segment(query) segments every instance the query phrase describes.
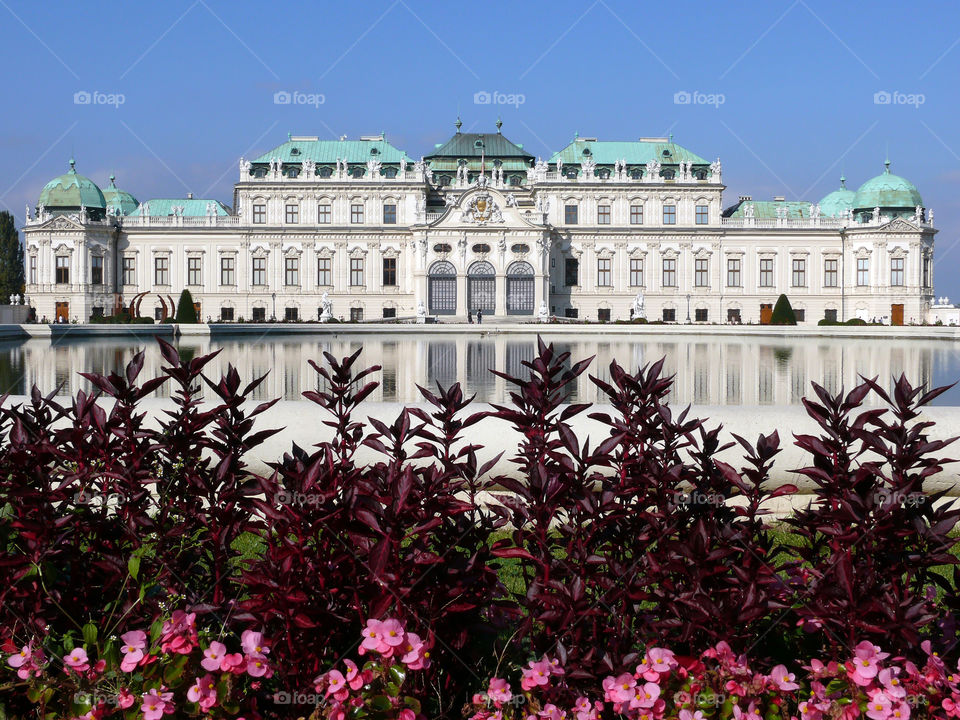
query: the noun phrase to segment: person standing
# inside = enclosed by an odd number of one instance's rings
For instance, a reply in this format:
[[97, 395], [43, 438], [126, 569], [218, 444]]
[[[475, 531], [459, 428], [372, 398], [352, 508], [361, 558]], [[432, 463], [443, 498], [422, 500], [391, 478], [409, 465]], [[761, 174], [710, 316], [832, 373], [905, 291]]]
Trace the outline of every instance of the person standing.
[[482, 322], [482, 310], [478, 308], [477, 313], [477, 324], [481, 324]]

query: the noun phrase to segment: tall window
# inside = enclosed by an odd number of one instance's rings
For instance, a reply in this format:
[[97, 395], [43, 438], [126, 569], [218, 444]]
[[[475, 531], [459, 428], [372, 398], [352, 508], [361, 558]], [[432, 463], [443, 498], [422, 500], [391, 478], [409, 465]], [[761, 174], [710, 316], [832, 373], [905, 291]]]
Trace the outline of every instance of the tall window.
[[37, 256], [32, 254], [29, 258], [29, 284], [37, 284]]
[[612, 260], [609, 258], [598, 258], [598, 278], [597, 282], [598, 286], [608, 287], [612, 284], [611, 279], [611, 266]]
[[252, 220], [254, 224], [264, 224], [266, 221], [266, 204], [253, 204], [253, 211]]
[[869, 285], [869, 258], [857, 258], [857, 286], [861, 286], [861, 287]]
[[160, 286], [165, 286], [169, 285], [169, 258], [165, 256], [160, 256], [155, 258], [155, 275], [154, 284]]
[[838, 259], [826, 259], [824, 262], [824, 287], [838, 287]]
[[644, 286], [644, 272], [643, 259], [634, 258], [630, 260], [630, 285], [635, 287]]
[[904, 258], [891, 258], [891, 278], [890, 282], [891, 286], [904, 286]]
[[331, 266], [332, 262], [331, 258], [322, 257], [318, 258], [317, 271], [317, 286], [332, 286], [332, 270]]
[[792, 287], [806, 287], [806, 260], [801, 258], [795, 258], [792, 260], [791, 283]]
[[397, 205], [392, 203], [383, 205], [383, 224], [397, 224]]
[[709, 223], [709, 207], [706, 205], [696, 205], [695, 212], [695, 223], [699, 225], [703, 224], [704, 225]]
[[565, 286], [579, 286], [579, 261], [575, 258], [565, 258], [564, 275]]
[[727, 258], [727, 287], [741, 287], [741, 258]]
[[55, 280], [57, 284], [69, 284], [69, 256], [57, 255], [55, 263]]
[[201, 285], [201, 257], [188, 257], [188, 285], [195, 286]]
[[104, 257], [100, 256], [91, 256], [91, 283], [94, 285], [102, 285], [103, 283]]
[[285, 286], [294, 287], [298, 287], [300, 284], [299, 273], [299, 257], [286, 257], [284, 267], [284, 282]]
[[611, 224], [611, 205], [598, 205], [598, 224]]
[[135, 257], [122, 257], [122, 280], [124, 285], [136, 285], [136, 261]]
[[364, 286], [364, 258], [350, 258], [350, 286]]
[[263, 286], [267, 285], [266, 272], [267, 259], [263, 257], [254, 257], [252, 260], [252, 285], [257, 286]]
[[630, 206], [630, 224], [638, 225], [643, 224], [643, 204], [635, 204]]
[[930, 261], [929, 257], [924, 257], [922, 267], [922, 284], [925, 288], [930, 286]]
[[383, 271], [382, 284], [385, 286], [397, 286], [397, 262], [396, 258], [383, 258]]
[[224, 286], [231, 286], [235, 284], [235, 256], [223, 256], [221, 259], [221, 269], [220, 284]]
[[676, 224], [676, 220], [677, 216], [676, 211], [677, 210], [676, 205], [663, 205], [663, 225], [669, 225]]
[[351, 223], [356, 224], [362, 224], [364, 221], [364, 208], [363, 204], [358, 203], [354, 204], [351, 204]]
[[578, 205], [574, 204], [568, 204], [564, 206], [564, 223], [568, 225], [574, 225], [578, 224]]
[[773, 287], [774, 283], [773, 260], [772, 258], [761, 258], [759, 265], [759, 287]]
[[673, 258], [664, 258], [662, 266], [662, 285], [665, 287], [677, 287], [676, 271], [677, 261]]
[[709, 261], [703, 257], [699, 259], [695, 259], [695, 287], [709, 287]]
[[318, 204], [318, 224], [330, 224], [332, 220], [331, 211], [331, 206], [328, 204]]
[[288, 224], [299, 224], [299, 205], [294, 203], [288, 203], [285, 207], [285, 222]]

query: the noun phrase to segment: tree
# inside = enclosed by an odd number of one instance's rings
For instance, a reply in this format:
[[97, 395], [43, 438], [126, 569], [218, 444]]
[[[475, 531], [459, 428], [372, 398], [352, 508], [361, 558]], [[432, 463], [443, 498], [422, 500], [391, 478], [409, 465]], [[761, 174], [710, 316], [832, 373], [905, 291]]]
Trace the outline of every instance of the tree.
[[197, 323], [198, 321], [196, 310], [191, 294], [188, 289], [184, 289], [181, 294], [177, 307], [175, 317], [177, 323], [186, 324]]
[[0, 215], [0, 303], [8, 303], [10, 296], [16, 294], [23, 295], [25, 288], [24, 255], [18, 232], [13, 215], [4, 210]]
[[781, 294], [778, 299], [772, 312], [770, 324], [775, 325], [796, 325], [797, 323], [795, 314], [789, 301], [785, 294]]

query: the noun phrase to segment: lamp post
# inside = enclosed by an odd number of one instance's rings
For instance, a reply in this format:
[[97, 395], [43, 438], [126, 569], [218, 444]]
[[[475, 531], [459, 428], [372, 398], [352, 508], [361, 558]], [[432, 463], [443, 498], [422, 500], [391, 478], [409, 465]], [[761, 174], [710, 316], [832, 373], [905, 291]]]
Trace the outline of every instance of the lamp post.
[[686, 295], [687, 305], [687, 313], [686, 322], [688, 325], [691, 321], [690, 312], [690, 302], [691, 296], [689, 293]]

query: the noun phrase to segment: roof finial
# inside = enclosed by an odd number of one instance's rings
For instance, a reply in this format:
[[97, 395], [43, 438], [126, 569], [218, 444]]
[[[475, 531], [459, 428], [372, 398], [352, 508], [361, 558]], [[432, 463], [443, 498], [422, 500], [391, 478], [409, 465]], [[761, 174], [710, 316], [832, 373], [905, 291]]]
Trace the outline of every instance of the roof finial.
[[884, 166], [885, 164], [885, 173], [888, 174], [890, 173], [890, 169], [889, 148], [889, 144], [887, 144], [885, 161]]
[[578, 131], [575, 131], [574, 139], [575, 138], [576, 140], [579, 136], [579, 135]]
[[670, 143], [673, 143], [673, 133], [671, 132], [668, 137]]
[[499, 115], [496, 124], [498, 134], [499, 132], [500, 134], [503, 123], [502, 124], [502, 120]]
[[841, 189], [846, 189], [845, 184], [846, 179], [844, 173], [842, 172], [840, 177]]
[[455, 124], [457, 134], [459, 134], [461, 130], [462, 125], [462, 121], [459, 115], [458, 113], [458, 115]]
[[288, 132], [288, 142], [291, 141], [292, 137], [292, 133], [290, 132]]
[[109, 176], [110, 184], [113, 185], [114, 185], [115, 177], [114, 173], [111, 173], [110, 178]]
[[69, 166], [70, 164], [71, 171], [75, 171], [75, 160], [72, 155], [69, 160]]

